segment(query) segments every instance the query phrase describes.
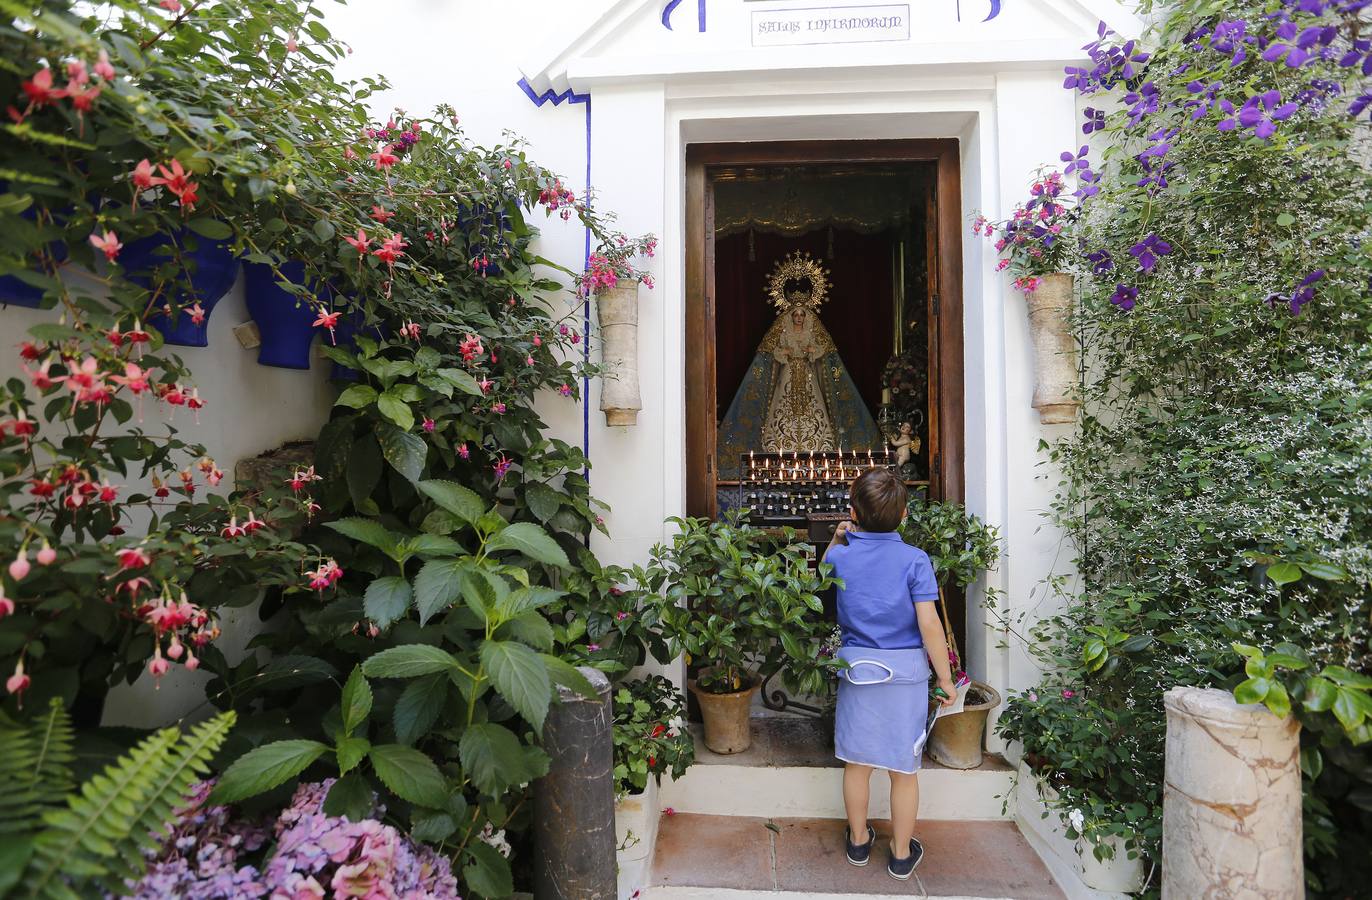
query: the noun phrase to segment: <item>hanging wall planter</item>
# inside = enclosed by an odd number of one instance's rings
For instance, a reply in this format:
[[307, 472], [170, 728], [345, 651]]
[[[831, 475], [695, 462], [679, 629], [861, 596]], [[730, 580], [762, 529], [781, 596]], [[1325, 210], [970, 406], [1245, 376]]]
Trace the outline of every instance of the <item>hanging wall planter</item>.
[[[174, 322], [162, 310], [148, 317], [147, 323], [161, 332], [167, 344], [195, 347], [208, 347], [208, 321], [211, 312], [236, 281], [240, 264], [230, 251], [228, 242], [180, 232], [170, 235], [158, 235], [134, 242], [123, 251], [120, 260], [130, 281], [149, 290], [153, 290], [152, 270], [176, 258], [176, 247], [179, 246], [184, 267], [181, 278], [167, 286], [168, 293], [157, 300], [157, 308], [168, 302], [178, 311]], [[203, 310], [203, 320], [197, 325], [186, 310], [198, 302]], [[187, 237], [194, 243], [194, 250], [187, 247]]]
[[[245, 267], [245, 298], [249, 312], [258, 327], [260, 338], [258, 361], [260, 365], [308, 370], [311, 363], [310, 348], [319, 330], [313, 324], [317, 317], [317, 310], [303, 299], [279, 286], [277, 276], [270, 265], [249, 263]], [[305, 284], [304, 265], [299, 262], [287, 262], [278, 267], [283, 276], [292, 283]]]
[[[0, 303], [31, 308], [39, 308], [46, 289], [28, 283], [15, 275], [0, 276]], [[61, 241], [53, 241], [47, 245], [47, 250], [58, 263], [66, 260], [68, 253], [67, 245]], [[31, 222], [37, 222], [37, 215], [35, 206], [31, 206], [19, 214], [21, 218]], [[0, 194], [8, 190], [8, 182], [0, 181]], [[55, 230], [60, 234], [60, 228]]]
[[604, 371], [600, 407], [605, 414], [607, 426], [632, 426], [636, 424], [638, 412], [642, 407], [637, 362], [638, 280], [621, 279], [615, 287], [596, 295]]
[[1037, 289], [1027, 295], [1029, 323], [1035, 358], [1035, 385], [1032, 404], [1039, 413], [1042, 424], [1069, 424], [1076, 421], [1079, 403], [1074, 394], [1078, 376], [1076, 343], [1068, 328], [1073, 299], [1073, 280], [1071, 275], [1056, 273], [1043, 276]]

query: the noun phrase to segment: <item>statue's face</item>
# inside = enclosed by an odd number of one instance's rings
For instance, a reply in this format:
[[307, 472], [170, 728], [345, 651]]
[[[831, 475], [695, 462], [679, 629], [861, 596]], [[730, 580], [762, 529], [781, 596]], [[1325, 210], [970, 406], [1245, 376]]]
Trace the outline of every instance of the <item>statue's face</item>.
[[903, 423], [900, 427], [900, 431], [901, 435], [906, 436], [910, 435], [912, 431], [912, 427], [910, 423]]
[[795, 307], [791, 312], [791, 320], [796, 327], [804, 326], [807, 315], [807, 310], [802, 307]]

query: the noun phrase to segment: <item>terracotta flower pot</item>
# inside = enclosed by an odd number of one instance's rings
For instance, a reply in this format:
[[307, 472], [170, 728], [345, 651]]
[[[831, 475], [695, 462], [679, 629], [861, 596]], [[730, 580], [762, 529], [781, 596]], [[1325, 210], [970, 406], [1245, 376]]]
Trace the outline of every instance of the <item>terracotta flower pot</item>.
[[637, 360], [638, 281], [624, 279], [612, 289], [595, 295], [605, 375], [602, 381], [600, 408], [605, 413], [607, 426], [631, 426], [636, 424], [638, 412], [642, 407]]
[[750, 712], [752, 700], [760, 685], [754, 677], [747, 688], [729, 693], [712, 693], [701, 689], [693, 679], [688, 685], [699, 706], [704, 726], [704, 741], [707, 748], [716, 754], [735, 754], [747, 750], [751, 744]]
[[1078, 378], [1076, 342], [1068, 327], [1073, 300], [1073, 277], [1059, 273], [1043, 276], [1037, 289], [1027, 295], [1029, 323], [1035, 358], [1035, 383], [1032, 406], [1039, 411], [1042, 424], [1069, 424], [1076, 421], [1079, 404], [1074, 394]]
[[1001, 704], [1001, 696], [992, 686], [974, 680], [972, 687], [986, 699], [982, 702], [974, 704], [968, 701], [962, 712], [939, 717], [935, 722], [928, 744], [929, 755], [938, 763], [950, 768], [961, 769], [977, 768], [981, 763], [983, 755], [983, 737], [989, 712]]

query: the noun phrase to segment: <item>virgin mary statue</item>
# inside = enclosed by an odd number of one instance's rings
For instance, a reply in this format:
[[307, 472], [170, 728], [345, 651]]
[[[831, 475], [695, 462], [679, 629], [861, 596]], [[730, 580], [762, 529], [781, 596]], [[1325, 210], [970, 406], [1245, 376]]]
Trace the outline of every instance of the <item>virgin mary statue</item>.
[[813, 257], [797, 252], [778, 262], [769, 279], [769, 300], [778, 308], [778, 316], [761, 341], [752, 362], [718, 429], [717, 453], [719, 477], [725, 480], [737, 478], [741, 454], [755, 449], [763, 452], [832, 451], [842, 448], [875, 448], [883, 445], [880, 433], [837, 351], [835, 343], [816, 313], [827, 298], [826, 272]]

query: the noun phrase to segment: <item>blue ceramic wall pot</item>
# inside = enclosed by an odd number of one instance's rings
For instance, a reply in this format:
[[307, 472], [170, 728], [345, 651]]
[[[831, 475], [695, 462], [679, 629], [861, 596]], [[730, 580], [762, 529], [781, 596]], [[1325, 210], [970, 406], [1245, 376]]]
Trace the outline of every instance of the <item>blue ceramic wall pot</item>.
[[[316, 335], [322, 330], [313, 326], [318, 314], [317, 309], [301, 298], [281, 288], [276, 275], [269, 265], [249, 263], [245, 265], [245, 294], [248, 310], [258, 327], [261, 341], [258, 358], [259, 365], [308, 370], [310, 366], [310, 347]], [[292, 284], [306, 284], [303, 263], [292, 261], [279, 266], [281, 272]], [[327, 302], [329, 296], [327, 289], [318, 296]]]
[[[175, 322], [162, 310], [150, 315], [146, 323], [160, 331], [168, 344], [206, 348], [209, 316], [215, 306], [231, 288], [237, 277], [240, 264], [230, 251], [227, 242], [179, 231], [171, 235], [158, 235], [133, 242], [121, 254], [120, 259], [129, 280], [151, 291], [154, 285], [153, 270], [174, 261], [179, 247], [184, 268], [178, 281], [165, 285], [167, 296], [158, 298], [156, 306], [159, 311], [168, 302], [178, 309]], [[186, 310], [198, 302], [204, 311], [203, 321], [197, 325]]]
[[[335, 328], [336, 346], [353, 352], [357, 350], [356, 337], [360, 332], [375, 340], [383, 340], [387, 333], [381, 325], [365, 326], [365, 313], [360, 309], [356, 309], [353, 313], [341, 318]], [[360, 376], [359, 371], [333, 362], [330, 376], [331, 380], [350, 382], [358, 381]]]
[[[45, 289], [30, 284], [13, 275], [0, 276], [0, 303], [31, 308], [39, 308]], [[68, 255], [66, 243], [59, 241], [53, 241], [47, 244], [47, 252], [59, 262], [65, 261]], [[19, 214], [20, 218], [30, 223], [37, 223], [37, 207], [31, 205]], [[39, 237], [45, 231], [61, 232], [59, 225], [39, 229]], [[0, 193], [7, 189], [8, 183], [0, 181]], [[32, 263], [36, 271], [37, 263], [35, 259]]]

